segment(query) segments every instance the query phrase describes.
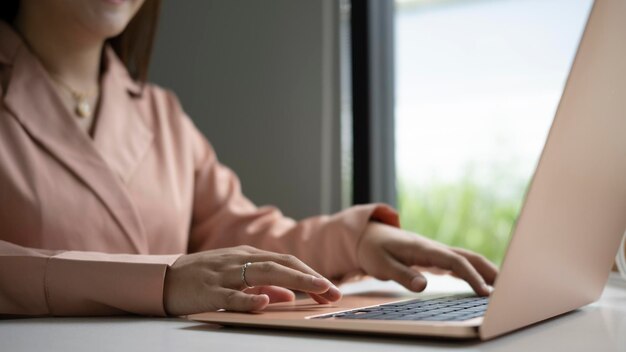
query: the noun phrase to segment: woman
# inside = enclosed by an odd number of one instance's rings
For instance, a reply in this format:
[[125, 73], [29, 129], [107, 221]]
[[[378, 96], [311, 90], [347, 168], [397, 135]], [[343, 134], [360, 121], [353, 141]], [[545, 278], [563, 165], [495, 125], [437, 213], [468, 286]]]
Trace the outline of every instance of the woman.
[[396, 213], [387, 206], [374, 204], [354, 207], [331, 216], [319, 216], [295, 222], [271, 207], [257, 208], [242, 195], [236, 175], [217, 161], [214, 151], [183, 111], [172, 93], [144, 81], [160, 2], [155, 0], [4, 0], [0, 13], [0, 89], [3, 101], [0, 112], [0, 315], [103, 315], [129, 313], [149, 315], [181, 315], [223, 308], [238, 311], [262, 310], [268, 303], [295, 299], [291, 289], [304, 291], [321, 304], [340, 300], [341, 294], [333, 284], [365, 273], [381, 279], [394, 279], [412, 291], [422, 291], [427, 284], [417, 267], [449, 272], [466, 280], [479, 295], [487, 295], [498, 270], [482, 256], [460, 249], [450, 248], [400, 229]]

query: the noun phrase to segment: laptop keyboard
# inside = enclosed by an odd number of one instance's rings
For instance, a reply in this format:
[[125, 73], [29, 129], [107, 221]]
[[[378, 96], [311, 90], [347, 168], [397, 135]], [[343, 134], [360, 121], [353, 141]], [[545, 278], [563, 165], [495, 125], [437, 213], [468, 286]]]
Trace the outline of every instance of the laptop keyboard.
[[387, 304], [367, 308], [363, 308], [315, 317], [315, 319], [333, 318], [344, 319], [385, 320], [435, 321], [461, 321], [483, 316], [486, 310], [488, 302], [488, 297], [460, 297], [446, 297], [426, 300], [420, 299]]

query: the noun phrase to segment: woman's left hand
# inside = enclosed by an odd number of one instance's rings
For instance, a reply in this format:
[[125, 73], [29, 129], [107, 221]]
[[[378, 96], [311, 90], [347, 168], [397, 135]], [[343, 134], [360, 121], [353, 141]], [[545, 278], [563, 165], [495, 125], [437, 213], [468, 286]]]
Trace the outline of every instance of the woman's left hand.
[[357, 247], [357, 256], [360, 266], [367, 274], [382, 280], [395, 280], [410, 290], [418, 292], [423, 291], [427, 284], [426, 278], [419, 271], [424, 270], [437, 273], [449, 273], [466, 281], [478, 295], [487, 296], [490, 292], [488, 285], [492, 285], [498, 273], [497, 267], [482, 256], [473, 252], [458, 248], [452, 248], [419, 235], [379, 223], [371, 222], [367, 227]]

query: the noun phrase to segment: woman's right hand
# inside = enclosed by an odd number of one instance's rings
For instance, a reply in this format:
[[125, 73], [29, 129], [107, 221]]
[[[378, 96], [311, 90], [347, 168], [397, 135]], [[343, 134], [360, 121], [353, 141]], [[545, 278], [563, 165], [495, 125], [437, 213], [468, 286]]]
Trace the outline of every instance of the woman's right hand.
[[[313, 299], [322, 304], [337, 301], [341, 298], [341, 293], [334, 285], [294, 256], [264, 251], [248, 246], [239, 246], [231, 248], [217, 249], [182, 256], [166, 271], [164, 293], [164, 304], [167, 314], [176, 316], [224, 309], [232, 311], [255, 311], [262, 310], [270, 303], [294, 299], [294, 294], [289, 289], [299, 290], [308, 293]], [[252, 263], [246, 270], [245, 281], [254, 288], [247, 288], [242, 279], [242, 266], [248, 262]]]

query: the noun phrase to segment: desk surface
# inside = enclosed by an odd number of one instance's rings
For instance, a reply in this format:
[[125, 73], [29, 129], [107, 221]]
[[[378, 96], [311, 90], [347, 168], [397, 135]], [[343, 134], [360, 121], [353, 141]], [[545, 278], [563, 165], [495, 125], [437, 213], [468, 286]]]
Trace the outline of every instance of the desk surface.
[[[245, 328], [226, 328], [179, 319], [167, 318], [119, 317], [113, 318], [51, 318], [0, 320], [0, 350], [5, 351], [126, 351], [251, 351], [255, 352], [268, 351], [360, 351], [455, 351], [459, 350], [480, 351], [626, 351], [626, 284], [613, 275], [600, 300], [593, 304], [571, 313], [488, 342], [470, 341], [460, 342], [425, 339], [412, 339], [319, 333], [295, 331], [281, 331]], [[450, 278], [430, 277], [428, 292], [468, 290], [465, 284]], [[397, 290], [402, 289], [394, 283], [367, 280], [362, 282], [346, 285], [341, 289], [346, 293], [371, 289], [371, 288]]]

